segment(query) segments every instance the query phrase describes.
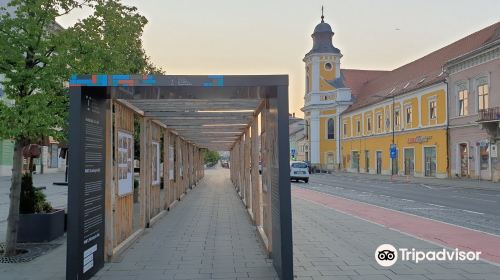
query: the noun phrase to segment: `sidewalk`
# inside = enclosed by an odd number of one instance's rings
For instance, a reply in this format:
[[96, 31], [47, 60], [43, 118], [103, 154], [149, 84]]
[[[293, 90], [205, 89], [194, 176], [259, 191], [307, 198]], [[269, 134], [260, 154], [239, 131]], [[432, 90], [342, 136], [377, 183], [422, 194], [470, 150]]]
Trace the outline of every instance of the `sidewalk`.
[[182, 201], [150, 229], [130, 248], [124, 254], [123, 259], [116, 263], [109, 263], [92, 279], [118, 279], [122, 280], [145, 279], [278, 279], [271, 260], [267, 256], [258, 235], [242, 203], [229, 181], [229, 172], [226, 168], [205, 169], [205, 177], [198, 186], [189, 192]]
[[483, 262], [431, 262], [427, 261], [419, 263], [398, 261], [393, 267], [383, 268], [376, 263], [374, 254], [377, 247], [382, 244], [391, 244], [398, 248], [413, 248], [424, 251], [441, 249], [441, 247], [388, 228], [367, 221], [303, 199], [299, 195], [293, 194], [294, 256], [295, 260], [294, 265], [295, 273], [299, 279], [370, 280], [430, 280], [449, 279], [453, 280], [468, 279], [497, 279], [500, 274], [500, 267]]
[[[500, 183], [485, 180], [463, 179], [455, 178], [457, 179], [448, 179], [450, 178], [443, 179], [424, 177], [418, 177], [397, 175], [392, 178], [395, 181], [418, 184], [422, 184], [440, 187], [452, 187], [469, 188], [500, 192]], [[354, 173], [342, 171], [335, 171], [330, 174], [324, 173], [319, 173], [311, 175], [313, 176], [330, 176], [328, 175], [359, 178], [370, 179], [383, 180], [388, 181], [392, 179], [390, 175], [373, 174], [359, 173]]]

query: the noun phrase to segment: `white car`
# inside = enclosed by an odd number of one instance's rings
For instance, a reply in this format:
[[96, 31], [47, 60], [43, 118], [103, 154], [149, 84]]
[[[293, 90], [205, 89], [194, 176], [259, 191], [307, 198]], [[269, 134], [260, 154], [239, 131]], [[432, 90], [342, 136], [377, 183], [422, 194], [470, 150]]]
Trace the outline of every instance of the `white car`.
[[309, 179], [309, 172], [307, 163], [299, 161], [291, 161], [290, 164], [290, 179], [298, 182], [300, 180], [305, 181], [303, 182], [308, 183]]

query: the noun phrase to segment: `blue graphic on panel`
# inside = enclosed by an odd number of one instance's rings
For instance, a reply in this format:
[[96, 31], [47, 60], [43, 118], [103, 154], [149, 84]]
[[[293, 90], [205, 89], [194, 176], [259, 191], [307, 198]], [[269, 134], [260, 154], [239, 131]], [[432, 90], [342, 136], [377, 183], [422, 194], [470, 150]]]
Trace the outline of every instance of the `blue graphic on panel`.
[[211, 81], [203, 83], [203, 86], [206, 87], [223, 86], [224, 86], [224, 76], [222, 75], [209, 75], [208, 78]]

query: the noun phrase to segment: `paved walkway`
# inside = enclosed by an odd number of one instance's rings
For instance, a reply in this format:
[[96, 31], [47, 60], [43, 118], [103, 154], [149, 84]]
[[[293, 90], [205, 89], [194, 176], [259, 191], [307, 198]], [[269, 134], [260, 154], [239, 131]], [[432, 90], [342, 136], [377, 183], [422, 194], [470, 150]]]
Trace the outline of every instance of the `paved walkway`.
[[206, 169], [205, 177], [199, 185], [187, 194], [183, 200], [149, 230], [125, 253], [123, 258], [120, 262], [106, 264], [105, 268], [98, 273], [94, 279], [118, 279], [122, 280], [143, 279], [276, 279], [277, 275], [263, 248], [256, 231], [241, 201], [238, 197], [228, 178], [229, 174], [227, 169]]

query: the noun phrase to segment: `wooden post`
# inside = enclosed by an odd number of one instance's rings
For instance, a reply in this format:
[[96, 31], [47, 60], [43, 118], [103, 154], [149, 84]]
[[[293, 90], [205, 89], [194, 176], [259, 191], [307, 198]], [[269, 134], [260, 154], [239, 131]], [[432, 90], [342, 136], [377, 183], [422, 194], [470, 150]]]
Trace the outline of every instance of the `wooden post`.
[[252, 194], [252, 207], [255, 224], [258, 226], [262, 226], [262, 212], [261, 207], [262, 191], [260, 182], [259, 177], [259, 170], [258, 172], [259, 164], [259, 157], [260, 153], [259, 146], [258, 116], [257, 115], [251, 126], [251, 172]]
[[180, 167], [182, 163], [181, 151], [180, 146], [180, 137], [176, 135], [175, 138], [176, 161], [176, 199], [180, 201], [181, 191], [181, 184]]
[[105, 148], [106, 150], [105, 158], [106, 156], [105, 183], [105, 238], [104, 245], [105, 261], [110, 261], [113, 254], [114, 244], [114, 223], [113, 216], [114, 200], [115, 196], [113, 178], [113, 146], [113, 140], [114, 140], [112, 119], [113, 101], [108, 99], [108, 107], [105, 112], [106, 116]]
[[244, 169], [245, 165], [244, 166], [245, 144], [245, 135], [243, 135], [240, 141], [241, 141], [239, 147], [240, 147], [239, 160], [240, 187], [241, 187], [240, 191], [240, 195], [243, 200], [244, 202], [245, 200], [245, 191], [246, 193], [245, 184], [245, 173]]
[[251, 184], [250, 171], [251, 165], [251, 141], [250, 132], [251, 134], [250, 128], [247, 128], [245, 133], [244, 162], [244, 168], [245, 190], [245, 199], [246, 207], [250, 210], [252, 209]]
[[164, 195], [163, 202], [164, 200], [163, 209], [168, 209], [169, 206], [171, 202], [170, 199], [171, 186], [170, 185], [170, 160], [169, 162], [170, 156], [170, 149], [169, 151], [170, 143], [170, 131], [167, 129], [163, 129], [163, 189]]

